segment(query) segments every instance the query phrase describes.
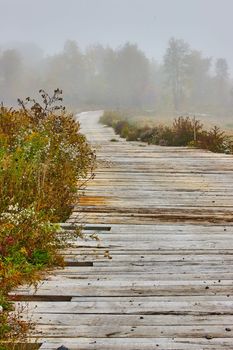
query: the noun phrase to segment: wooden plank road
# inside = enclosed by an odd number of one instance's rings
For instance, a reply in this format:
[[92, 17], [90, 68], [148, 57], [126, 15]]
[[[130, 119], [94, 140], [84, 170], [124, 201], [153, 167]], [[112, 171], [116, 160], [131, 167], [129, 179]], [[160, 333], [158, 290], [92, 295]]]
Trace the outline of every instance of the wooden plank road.
[[[183, 148], [150, 146], [137, 142], [126, 142], [115, 135], [112, 129], [98, 124], [99, 111], [79, 114], [82, 129], [97, 151], [98, 166], [95, 179], [90, 184], [64, 228], [71, 231], [74, 225], [81, 221], [86, 224], [85, 231], [86, 237], [84, 241], [78, 240], [64, 252], [67, 265], [64, 269], [56, 270], [40, 284], [37, 290], [23, 287], [16, 292], [24, 299], [19, 305], [27, 304], [27, 313], [36, 325], [29, 338], [42, 343], [42, 349], [55, 349], [62, 344], [71, 349], [132, 350], [156, 349], [167, 350], [233, 349], [233, 174], [233, 157], [194, 149]], [[94, 233], [99, 234], [96, 241], [89, 237]], [[119, 142], [109, 141], [114, 138]]]

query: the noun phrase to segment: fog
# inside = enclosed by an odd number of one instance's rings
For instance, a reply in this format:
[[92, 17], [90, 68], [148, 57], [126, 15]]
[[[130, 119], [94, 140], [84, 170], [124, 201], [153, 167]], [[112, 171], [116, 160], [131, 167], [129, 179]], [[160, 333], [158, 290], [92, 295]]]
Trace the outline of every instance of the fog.
[[63, 89], [66, 103], [73, 109], [94, 108], [123, 108], [143, 110], [151, 110], [158, 114], [164, 115], [172, 113], [194, 113], [215, 116], [224, 116], [231, 117], [233, 102], [232, 76], [233, 68], [233, 51], [231, 47], [233, 0], [55, 0], [0, 0], [1, 9], [0, 36], [0, 100], [5, 104], [14, 105], [18, 97], [34, 96], [41, 87], [49, 92], [58, 87]]

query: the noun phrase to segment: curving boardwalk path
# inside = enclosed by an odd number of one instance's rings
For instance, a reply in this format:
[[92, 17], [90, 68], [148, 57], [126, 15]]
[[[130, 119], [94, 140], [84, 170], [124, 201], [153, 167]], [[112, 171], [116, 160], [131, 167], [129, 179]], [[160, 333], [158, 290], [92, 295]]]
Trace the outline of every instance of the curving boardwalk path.
[[[96, 149], [99, 163], [95, 180], [90, 183], [86, 192], [65, 226], [66, 230], [72, 230], [74, 224], [82, 221], [87, 224], [85, 228], [87, 240], [78, 242], [65, 252], [67, 264], [64, 270], [58, 270], [40, 285], [36, 293], [30, 288], [20, 290], [18, 294], [24, 295], [24, 299], [28, 301], [28, 311], [36, 325], [32, 338], [39, 337], [38, 341], [42, 343], [41, 349], [55, 349], [62, 344], [70, 349], [81, 350], [140, 350], [151, 349], [170, 350], [233, 349], [233, 157], [199, 150], [150, 146], [137, 142], [127, 142], [115, 136], [113, 130], [97, 123], [101, 112], [89, 112], [78, 115], [83, 131]], [[99, 240], [87, 238], [92, 235], [97, 232]], [[111, 138], [117, 138], [119, 142], [111, 142]]]

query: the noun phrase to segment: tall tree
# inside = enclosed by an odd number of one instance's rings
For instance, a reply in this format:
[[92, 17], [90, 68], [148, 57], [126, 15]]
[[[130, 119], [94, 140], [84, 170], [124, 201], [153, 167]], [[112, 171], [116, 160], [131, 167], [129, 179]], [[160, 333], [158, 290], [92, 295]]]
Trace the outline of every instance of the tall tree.
[[178, 40], [174, 38], [171, 38], [167, 49], [164, 58], [164, 65], [165, 73], [168, 79], [168, 82], [172, 91], [173, 103], [175, 111], [179, 111], [181, 107], [181, 104], [184, 93], [184, 88], [186, 76], [186, 72], [187, 64], [186, 58], [190, 51], [189, 45], [182, 40]]
[[210, 76], [209, 72], [211, 67], [211, 58], [207, 58], [203, 57], [200, 51], [193, 50], [187, 55], [186, 60], [187, 67], [186, 70], [186, 85], [187, 103], [189, 110], [193, 109], [193, 111], [198, 110], [204, 108], [208, 104], [209, 98], [209, 94]]
[[74, 106], [78, 104], [82, 104], [85, 98], [86, 80], [86, 70], [85, 66], [84, 57], [82, 53], [79, 49], [75, 41], [67, 41], [62, 52], [56, 55], [49, 58], [48, 63], [48, 68], [46, 76], [46, 84], [50, 90], [56, 86], [61, 87], [64, 91], [64, 98], [67, 104]]
[[138, 49], [137, 45], [127, 43], [127, 44], [120, 49], [117, 53], [116, 62], [116, 73], [117, 71], [116, 82], [118, 87], [118, 91], [120, 102], [122, 106], [133, 107], [142, 107], [144, 102], [145, 97], [145, 93], [148, 87], [149, 83], [149, 76], [150, 72], [149, 67], [149, 62], [148, 60], [142, 51]]

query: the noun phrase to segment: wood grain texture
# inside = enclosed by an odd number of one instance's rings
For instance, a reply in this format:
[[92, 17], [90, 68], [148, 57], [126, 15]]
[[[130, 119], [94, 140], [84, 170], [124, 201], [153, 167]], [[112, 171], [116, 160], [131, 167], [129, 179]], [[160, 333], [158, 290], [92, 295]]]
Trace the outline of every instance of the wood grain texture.
[[[36, 340], [43, 343], [42, 350], [56, 349], [62, 344], [72, 350], [152, 350], [156, 349], [167, 350], [229, 350], [233, 349], [233, 162], [232, 156], [185, 148], [150, 146], [137, 142], [127, 142], [117, 137], [111, 129], [98, 124], [99, 112], [89, 112], [78, 115], [84, 132], [97, 152], [98, 166], [95, 179], [90, 183], [85, 193], [76, 206], [69, 220], [62, 227], [71, 232], [75, 225], [85, 224], [85, 240], [77, 240], [63, 253], [67, 264], [66, 268], [53, 271], [36, 289], [23, 286], [13, 293], [24, 300], [17, 303], [19, 308], [25, 307], [24, 317], [35, 322], [35, 328], [29, 336], [30, 341]], [[99, 241], [89, 238], [94, 232], [98, 235]], [[111, 142], [111, 138], [117, 138], [119, 142]]]

